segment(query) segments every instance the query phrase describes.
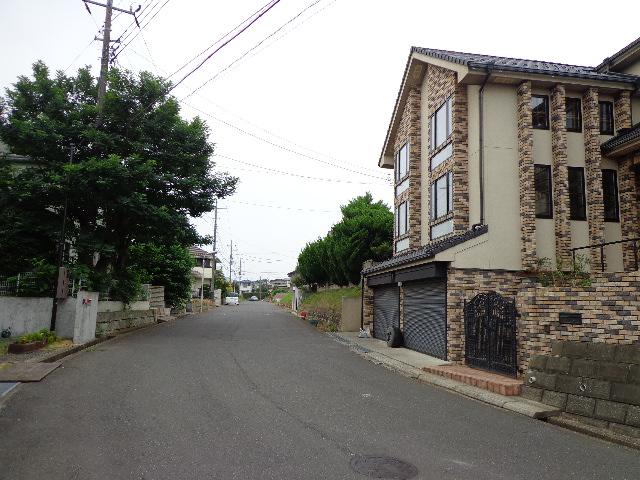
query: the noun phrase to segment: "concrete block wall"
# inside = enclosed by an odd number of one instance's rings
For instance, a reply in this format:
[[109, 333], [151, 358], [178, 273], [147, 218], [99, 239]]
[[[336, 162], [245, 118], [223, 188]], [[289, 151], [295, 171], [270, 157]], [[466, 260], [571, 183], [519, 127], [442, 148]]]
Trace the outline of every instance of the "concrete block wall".
[[156, 310], [127, 310], [115, 312], [99, 312], [97, 316], [96, 336], [102, 336], [125, 329], [136, 327], [144, 326], [156, 323]]
[[553, 343], [551, 355], [535, 355], [531, 357], [523, 391], [523, 395], [531, 399], [555, 406], [592, 424], [609, 428], [630, 436], [640, 437], [640, 344], [628, 344], [620, 345], [571, 341], [560, 341]]
[[52, 299], [44, 297], [16, 297], [0, 296], [0, 329], [10, 328], [13, 337], [37, 331], [44, 328], [48, 329], [50, 326], [52, 306]]

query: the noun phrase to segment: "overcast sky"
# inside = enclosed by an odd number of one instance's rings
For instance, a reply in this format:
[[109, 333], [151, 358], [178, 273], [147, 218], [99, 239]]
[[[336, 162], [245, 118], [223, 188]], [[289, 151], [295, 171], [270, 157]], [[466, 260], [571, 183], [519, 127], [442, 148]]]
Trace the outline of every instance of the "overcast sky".
[[[494, 1], [439, 2], [422, 0], [282, 0], [249, 29], [219, 52], [173, 92], [183, 103], [183, 116], [201, 115], [210, 125], [216, 149], [216, 169], [241, 177], [236, 195], [219, 203], [218, 252], [228, 273], [231, 240], [234, 246], [234, 279], [242, 257], [243, 278], [277, 278], [294, 269], [298, 252], [308, 242], [322, 235], [340, 218], [339, 206], [368, 191], [390, 205], [394, 190], [384, 182], [389, 172], [376, 166], [411, 45], [594, 66], [637, 37], [638, 1], [540, 1], [536, 2]], [[91, 5], [92, 16], [87, 12], [81, 0], [0, 0], [0, 42], [2, 46], [0, 85], [2, 92], [20, 75], [29, 74], [32, 62], [42, 58], [51, 68], [72, 71], [83, 65], [92, 65], [97, 75], [101, 44], [92, 40], [104, 22], [104, 9]], [[148, 70], [167, 77], [265, 4], [268, 0], [168, 0], [140, 0], [150, 24], [122, 51], [117, 64], [134, 71]], [[301, 15], [194, 94], [190, 93], [309, 6]], [[121, 14], [114, 21], [112, 38], [134, 31], [129, 15]], [[213, 234], [213, 214], [193, 220], [202, 234]], [[176, 82], [196, 63], [170, 78]], [[116, 7], [129, 8], [129, 1], [115, 0]]]

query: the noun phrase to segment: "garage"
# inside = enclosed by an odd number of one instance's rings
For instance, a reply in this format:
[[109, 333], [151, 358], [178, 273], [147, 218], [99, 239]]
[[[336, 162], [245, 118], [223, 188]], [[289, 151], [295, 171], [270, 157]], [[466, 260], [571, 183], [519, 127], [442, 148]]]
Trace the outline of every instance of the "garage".
[[404, 283], [404, 302], [403, 306], [404, 322], [404, 341], [405, 347], [414, 350], [442, 359], [446, 359], [446, 282], [442, 279], [434, 279], [430, 280]]
[[399, 288], [395, 285], [386, 285], [384, 286], [378, 286], [373, 289], [374, 295], [373, 330], [373, 337], [387, 341], [387, 333], [392, 326], [399, 326], [400, 315], [399, 308]]

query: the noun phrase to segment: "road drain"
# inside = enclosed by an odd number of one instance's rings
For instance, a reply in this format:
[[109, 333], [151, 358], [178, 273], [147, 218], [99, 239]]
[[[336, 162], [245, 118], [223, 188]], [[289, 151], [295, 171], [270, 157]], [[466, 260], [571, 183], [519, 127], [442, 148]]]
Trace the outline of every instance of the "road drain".
[[393, 457], [359, 455], [352, 458], [350, 465], [353, 471], [371, 478], [395, 480], [408, 480], [414, 478], [418, 473], [417, 468], [413, 465]]

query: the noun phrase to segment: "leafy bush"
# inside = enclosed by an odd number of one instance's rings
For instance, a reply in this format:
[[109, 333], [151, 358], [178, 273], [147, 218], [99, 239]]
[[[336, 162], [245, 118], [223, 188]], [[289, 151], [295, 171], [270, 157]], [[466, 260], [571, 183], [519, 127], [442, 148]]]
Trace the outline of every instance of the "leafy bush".
[[574, 286], [587, 287], [591, 286], [591, 279], [587, 267], [589, 264], [587, 257], [583, 255], [576, 255], [575, 260], [571, 262], [568, 266], [559, 258], [556, 262], [555, 268], [552, 268], [552, 263], [549, 258], [545, 257], [538, 260], [538, 281], [544, 286]]
[[18, 342], [22, 344], [39, 341], [46, 341], [47, 344], [50, 344], [56, 341], [57, 339], [55, 332], [52, 332], [47, 329], [42, 329], [37, 332], [32, 333], [23, 335], [19, 337]]

